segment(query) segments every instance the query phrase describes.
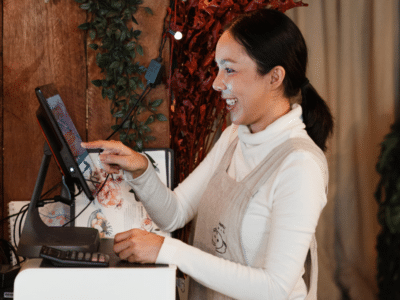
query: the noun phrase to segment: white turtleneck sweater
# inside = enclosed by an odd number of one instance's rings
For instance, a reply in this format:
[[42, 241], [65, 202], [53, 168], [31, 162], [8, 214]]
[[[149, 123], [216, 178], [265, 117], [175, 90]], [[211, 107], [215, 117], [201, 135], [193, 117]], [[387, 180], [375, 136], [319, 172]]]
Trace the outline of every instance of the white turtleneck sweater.
[[[304, 271], [304, 264], [312, 236], [315, 231], [320, 214], [326, 203], [326, 191], [328, 179], [327, 163], [308, 152], [300, 151], [291, 154], [284, 160], [276, 177], [271, 183], [263, 185], [250, 201], [241, 226], [243, 245], [248, 265], [252, 263], [262, 238], [268, 238], [268, 250], [265, 254], [266, 260], [263, 268], [254, 268], [225, 260], [204, 252], [179, 240], [166, 237], [157, 258], [157, 263], [175, 264], [182, 271], [209, 288], [237, 299], [305, 299], [307, 292], [302, 275]], [[238, 134], [239, 140], [228, 171], [229, 176], [240, 181], [260, 163], [269, 153], [274, 148], [290, 138], [301, 138], [310, 139], [303, 123], [301, 106], [294, 104], [291, 111], [271, 124], [263, 131], [251, 134], [247, 126], [230, 126], [225, 130], [216, 144], [200, 165], [172, 192], [161, 183], [153, 169], [149, 167], [144, 174], [135, 179], [126, 174], [126, 179], [130, 184], [153, 220], [163, 231], [170, 232], [182, 227], [196, 215], [198, 204], [210, 178], [218, 165], [228, 146]]]

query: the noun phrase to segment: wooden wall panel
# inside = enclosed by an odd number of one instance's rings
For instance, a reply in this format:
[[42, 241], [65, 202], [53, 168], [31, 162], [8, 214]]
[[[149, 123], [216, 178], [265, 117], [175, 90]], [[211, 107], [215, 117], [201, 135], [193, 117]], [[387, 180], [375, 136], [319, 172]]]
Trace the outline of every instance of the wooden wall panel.
[[[75, 1], [48, 0], [50, 2], [25, 0], [2, 0], [0, 6], [0, 125], [0, 217], [7, 215], [7, 202], [19, 200], [30, 200], [34, 187], [43, 154], [44, 138], [37, 123], [35, 114], [38, 104], [34, 91], [35, 87], [54, 82], [78, 130], [84, 140], [105, 139], [110, 133], [110, 127], [113, 122], [109, 111], [110, 101], [102, 99], [99, 88], [94, 87], [89, 81], [101, 78], [100, 71], [95, 62], [95, 52], [87, 48], [88, 40], [84, 31], [76, 27], [86, 21], [87, 15]], [[147, 67], [151, 59], [157, 58], [161, 39], [164, 19], [170, 0], [145, 0], [143, 5], [152, 8], [154, 16], [146, 14], [142, 7], [135, 17], [140, 25], [134, 28], [142, 30], [140, 42], [144, 50], [144, 56], [139, 58], [141, 64]], [[158, 122], [151, 125], [157, 140], [145, 146], [150, 148], [169, 147], [169, 122]], [[161, 98], [165, 100], [158, 111], [169, 117], [169, 101], [167, 87], [163, 84], [152, 90], [146, 99], [148, 101]], [[45, 191], [61, 179], [60, 173], [52, 159], [44, 190]], [[164, 64], [167, 71], [169, 66], [169, 42], [167, 41], [163, 53]], [[4, 226], [0, 234], [8, 237], [7, 226]]]
[[[85, 35], [76, 27], [86, 20], [86, 13], [80, 9], [78, 4], [74, 1], [50, 0], [48, 4], [43, 1], [19, 0], [3, 0], [3, 76], [4, 96], [3, 100], [4, 112], [3, 135], [4, 157], [3, 165], [4, 171], [3, 183], [5, 203], [15, 200], [30, 200], [43, 154], [44, 138], [37, 123], [35, 114], [38, 104], [34, 91], [35, 87], [54, 82], [80, 134], [85, 136], [86, 118], [86, 66]], [[60, 173], [52, 159], [44, 191], [61, 179]]]
[[[5, 211], [5, 205], [3, 193], [3, 66], [2, 68], [3, 60], [3, 37], [2, 39], [3, 33], [3, 3], [4, 2], [0, 1], [0, 219], [6, 216]], [[4, 230], [0, 230], [0, 238], [4, 238]], [[0, 228], [4, 228], [7, 226], [1, 227], [4, 225], [0, 223]]]
[[[115, 124], [115, 120], [111, 117], [110, 110], [110, 100], [101, 98], [101, 89], [94, 86], [90, 80], [102, 79], [102, 74], [96, 64], [95, 58], [96, 52], [88, 48], [88, 126], [88, 140], [106, 139], [111, 133], [110, 125]], [[140, 25], [132, 24], [134, 28], [142, 31], [139, 41], [143, 48], [144, 52], [143, 56], [137, 56], [137, 60], [147, 68], [151, 60], [157, 58], [163, 31], [163, 25], [167, 10], [170, 4], [170, 0], [145, 0], [142, 7], [149, 7], [153, 10], [153, 15], [146, 14], [143, 8], [139, 9], [135, 17]], [[156, 140], [144, 145], [147, 148], [164, 148], [169, 147], [170, 143], [169, 122], [155, 122], [149, 126], [152, 130], [152, 135], [156, 137]], [[150, 92], [146, 98], [146, 102], [157, 99], [164, 99], [162, 105], [158, 108], [158, 112], [162, 113], [169, 119], [169, 104], [168, 93], [165, 84], [161, 84]], [[169, 63], [169, 42], [168, 40], [163, 50], [163, 63], [168, 71]], [[112, 139], [118, 139], [117, 134]], [[87, 43], [93, 43], [89, 39]]]

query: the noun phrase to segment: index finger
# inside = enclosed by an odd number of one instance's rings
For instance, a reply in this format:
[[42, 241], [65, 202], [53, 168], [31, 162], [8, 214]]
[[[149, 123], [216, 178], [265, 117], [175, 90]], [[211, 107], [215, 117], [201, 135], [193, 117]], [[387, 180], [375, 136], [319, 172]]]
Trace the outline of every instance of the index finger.
[[84, 148], [92, 149], [95, 148], [103, 148], [106, 141], [98, 140], [99, 141], [85, 142], [81, 142], [81, 146]]
[[128, 238], [133, 235], [132, 234], [130, 230], [129, 231], [121, 232], [115, 235], [114, 240], [115, 243], [118, 243]]
[[82, 142], [81, 145], [84, 148], [93, 149], [98, 148], [106, 150], [113, 150], [117, 149], [120, 150], [118, 146], [118, 143], [114, 141], [100, 140], [96, 141], [88, 142]]

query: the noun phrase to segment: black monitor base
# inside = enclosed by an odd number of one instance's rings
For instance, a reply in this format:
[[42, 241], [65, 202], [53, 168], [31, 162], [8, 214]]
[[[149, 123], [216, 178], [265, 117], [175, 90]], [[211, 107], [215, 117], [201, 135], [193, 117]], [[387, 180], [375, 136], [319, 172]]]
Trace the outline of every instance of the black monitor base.
[[100, 240], [98, 230], [93, 228], [77, 227], [48, 227], [42, 220], [39, 214], [37, 204], [40, 198], [50, 161], [52, 155], [48, 147], [47, 142], [45, 145], [44, 154], [34, 190], [29, 206], [26, 219], [19, 242], [17, 252], [19, 256], [30, 258], [35, 258], [39, 257], [40, 250], [43, 245], [65, 250], [74, 250], [88, 252], [94, 252], [98, 251]]

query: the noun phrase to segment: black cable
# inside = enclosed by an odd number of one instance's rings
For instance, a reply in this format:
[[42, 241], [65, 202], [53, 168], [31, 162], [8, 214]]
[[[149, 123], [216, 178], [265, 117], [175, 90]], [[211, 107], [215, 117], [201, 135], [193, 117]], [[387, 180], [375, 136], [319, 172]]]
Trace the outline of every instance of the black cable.
[[[10, 252], [9, 254], [11, 255], [11, 253], [12, 252], [15, 258], [18, 265], [20, 265], [20, 261], [19, 257], [16, 252], [15, 247], [14, 248], [10, 242], [6, 240], [1, 238], [0, 241], [4, 244], [5, 242], [6, 246], [4, 246], [4, 249], [1, 249], [5, 251], [4, 254], [7, 255], [6, 251], [7, 252]], [[8, 261], [11, 265], [11, 257], [10, 257], [6, 259], [8, 260]], [[7, 246], [7, 250], [6, 248]]]
[[[145, 95], [144, 93], [142, 97], [144, 99], [148, 94], [151, 90], [151, 86], [150, 88]], [[128, 135], [130, 128], [130, 123], [129, 125], [126, 132], [126, 136]], [[136, 104], [138, 103], [136, 102], [135, 102], [132, 107], [137, 109]], [[128, 117], [133, 111], [133, 109], [130, 110], [132, 111], [130, 111]], [[125, 119], [123, 123], [120, 124], [123, 125], [126, 121]]]
[[[27, 212], [29, 208], [29, 204], [24, 204], [26, 205], [22, 206], [19, 212], [8, 217], [11, 217], [16, 216], [16, 219], [14, 220], [13, 233], [13, 241], [16, 248], [18, 247], [18, 246], [16, 242], [16, 231], [18, 227], [18, 236], [20, 239], [22, 232], [22, 223]], [[43, 206], [50, 203], [57, 202], [53, 199], [46, 199], [42, 200], [37, 203], [37, 207]], [[20, 216], [19, 225], [17, 228], [17, 223]]]
[[0, 220], [0, 224], [1, 223], [7, 220], [8, 219], [9, 219], [20, 214], [20, 212], [16, 213], [12, 215], [10, 215]]
[[[81, 212], [72, 219], [63, 225], [62, 227], [64, 227], [72, 222], [78, 218], [88, 207], [93, 201], [89, 201], [89, 202], [81, 211]], [[107, 181], [110, 174], [107, 174], [107, 175], [102, 185], [95, 195], [93, 196], [96, 197], [97, 195], [102, 189], [105, 185], [106, 181]]]
[[[29, 204], [26, 204], [22, 206], [15, 220], [14, 219], [13, 234], [13, 241], [16, 248], [19, 246], [17, 246], [16, 237], [16, 230], [18, 218], [20, 217], [21, 213], [22, 213], [28, 210], [28, 208]], [[22, 217], [21, 215], [21, 219], [22, 221]]]
[[[145, 96], [147, 96], [148, 92], [150, 92], [153, 87], [158, 84], [157, 79], [159, 75], [160, 69], [161, 71], [162, 53], [163, 49], [165, 45], [167, 39], [167, 35], [166, 34], [168, 30], [167, 30], [165, 25], [168, 14], [166, 14], [163, 24], [163, 33], [162, 38], [159, 49], [159, 54], [157, 58], [154, 60], [157, 62], [155, 68], [157, 68], [155, 75], [155, 77], [153, 72], [153, 78], [151, 79], [153, 80], [148, 80], [147, 84], [145, 88], [142, 93], [132, 106], [131, 108], [124, 118], [120, 125], [115, 129], [111, 135], [106, 138], [106, 140], [108, 140], [117, 132], [122, 128], [124, 124], [128, 119], [139, 102], [143, 100]], [[153, 61], [153, 59], [150, 64], [149, 68], [151, 68]], [[155, 70], [148, 70], [150, 69], [146, 70], [152, 72]], [[127, 132], [130, 131], [128, 127]], [[145, 76], [146, 77], [147, 75], [147, 71]]]
[[136, 107], [139, 102], [143, 100], [143, 98], [148, 94], [146, 93], [149, 88], [151, 89], [151, 86], [147, 84], [141, 95], [137, 98], [135, 102], [132, 106], [119, 126], [115, 129], [111, 135], [106, 138], [106, 140], [108, 140], [117, 132], [121, 129], [123, 125], [128, 119], [131, 114]]
[[[42, 193], [41, 198], [43, 197], [52, 191], [59, 186], [62, 182], [59, 182], [43, 194]], [[20, 212], [16, 213], [12, 215], [7, 216], [0, 220], [0, 224], [1, 223], [11, 218], [20, 214]], [[47, 199], [45, 200], [50, 200], [48, 199]]]
[[59, 182], [43, 194], [42, 194], [40, 198], [41, 198], [41, 199], [55, 189], [62, 184], [62, 181]]

